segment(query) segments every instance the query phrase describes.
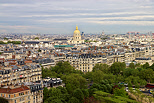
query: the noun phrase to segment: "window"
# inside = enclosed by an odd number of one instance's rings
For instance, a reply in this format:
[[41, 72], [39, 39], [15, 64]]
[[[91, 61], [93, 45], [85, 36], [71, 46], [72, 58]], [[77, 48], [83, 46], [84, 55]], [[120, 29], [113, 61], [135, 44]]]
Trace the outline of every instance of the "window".
[[8, 98], [10, 98], [10, 95], [8, 95]]
[[16, 97], [15, 93], [14, 96], [15, 97]]
[[2, 93], [1, 96], [2, 98]]
[[16, 103], [16, 100], [14, 100], [14, 103]]
[[4, 96], [5, 98], [5, 93]]

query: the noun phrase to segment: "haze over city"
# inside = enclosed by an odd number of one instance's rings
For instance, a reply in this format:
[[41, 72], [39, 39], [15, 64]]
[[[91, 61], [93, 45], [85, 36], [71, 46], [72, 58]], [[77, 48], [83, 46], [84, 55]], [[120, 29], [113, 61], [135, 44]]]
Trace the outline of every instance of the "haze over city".
[[86, 33], [100, 33], [104, 30], [106, 34], [113, 33], [125, 33], [129, 31], [138, 31], [144, 33], [151, 31], [154, 27], [154, 0], [74, 0], [37, 0], [0, 0], [0, 33], [38, 33], [61, 34], [72, 34], [73, 31], [76, 25], [78, 25], [80, 30]]

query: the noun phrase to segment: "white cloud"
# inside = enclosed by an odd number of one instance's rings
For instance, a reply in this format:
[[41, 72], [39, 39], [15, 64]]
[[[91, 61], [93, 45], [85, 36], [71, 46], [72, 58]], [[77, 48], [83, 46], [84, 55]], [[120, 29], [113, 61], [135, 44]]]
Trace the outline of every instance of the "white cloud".
[[133, 25], [146, 26], [148, 25], [149, 27], [149, 25], [154, 26], [154, 21], [87, 21], [90, 23], [100, 24], [107, 25], [114, 25], [112, 24], [117, 25]]

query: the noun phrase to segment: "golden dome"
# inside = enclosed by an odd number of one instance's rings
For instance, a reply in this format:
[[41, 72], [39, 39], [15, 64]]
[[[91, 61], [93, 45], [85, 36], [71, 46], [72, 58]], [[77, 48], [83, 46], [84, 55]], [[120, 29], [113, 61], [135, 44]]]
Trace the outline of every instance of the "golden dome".
[[74, 34], [80, 34], [80, 31], [78, 30], [78, 26], [76, 26], [76, 31], [75, 29]]

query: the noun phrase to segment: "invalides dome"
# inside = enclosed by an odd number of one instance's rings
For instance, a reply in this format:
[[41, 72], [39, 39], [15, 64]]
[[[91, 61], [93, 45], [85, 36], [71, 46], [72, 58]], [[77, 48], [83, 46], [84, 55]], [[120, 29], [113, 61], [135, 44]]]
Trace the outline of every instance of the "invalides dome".
[[76, 31], [75, 29], [74, 34], [80, 34], [80, 31], [78, 30], [78, 26], [76, 26]]

